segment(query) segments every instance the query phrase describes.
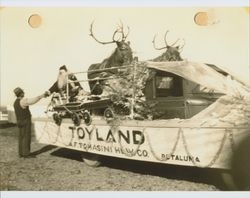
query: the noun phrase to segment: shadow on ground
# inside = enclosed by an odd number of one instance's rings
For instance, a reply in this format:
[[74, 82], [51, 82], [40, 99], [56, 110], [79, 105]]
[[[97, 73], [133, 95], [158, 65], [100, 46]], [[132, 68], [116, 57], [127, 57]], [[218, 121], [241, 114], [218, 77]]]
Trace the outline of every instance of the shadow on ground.
[[48, 146], [45, 146], [38, 150], [31, 153], [29, 154], [33, 156], [34, 156], [47, 152], [52, 150], [58, 147], [56, 146], [50, 145], [46, 145]]
[[81, 151], [73, 150], [64, 148], [60, 148], [56, 150], [51, 153], [52, 156], [62, 157], [65, 158], [78, 161], [81, 162], [83, 162], [82, 157], [81, 158], [82, 154], [82, 152]]
[[14, 127], [16, 126], [16, 124], [5, 122], [4, 123], [0, 123], [0, 129], [4, 129]]
[[[120, 170], [128, 171], [145, 175], [157, 176], [169, 179], [188, 181], [197, 183], [201, 183], [205, 184], [212, 185], [221, 190], [227, 190], [221, 178], [220, 174], [220, 170], [215, 169], [201, 168], [184, 166], [172, 165], [163, 164], [132, 160], [117, 158], [113, 157], [101, 156], [101, 166]], [[68, 149], [64, 148], [61, 148], [51, 153], [51, 155], [70, 159], [82, 162], [82, 156], [81, 158], [83, 152]]]

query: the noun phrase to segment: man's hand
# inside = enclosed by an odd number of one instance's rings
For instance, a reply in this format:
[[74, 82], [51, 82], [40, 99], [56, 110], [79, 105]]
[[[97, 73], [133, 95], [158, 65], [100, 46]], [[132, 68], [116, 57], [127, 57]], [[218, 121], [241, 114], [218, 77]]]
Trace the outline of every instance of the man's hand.
[[44, 96], [45, 98], [51, 95], [50, 91], [45, 91]]
[[78, 95], [82, 96], [86, 96], [90, 95], [90, 93], [82, 89], [80, 90]]
[[101, 72], [99, 76], [101, 77], [99, 78], [105, 78], [109, 77], [108, 73], [106, 72]]

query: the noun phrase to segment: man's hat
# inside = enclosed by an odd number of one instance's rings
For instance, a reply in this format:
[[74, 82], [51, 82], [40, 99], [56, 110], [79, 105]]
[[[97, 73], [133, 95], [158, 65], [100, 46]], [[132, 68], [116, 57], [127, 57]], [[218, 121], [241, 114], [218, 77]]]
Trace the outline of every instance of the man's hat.
[[65, 65], [62, 66], [58, 69], [60, 70], [65, 69], [63, 70], [67, 71], [67, 69]]
[[14, 92], [17, 97], [21, 96], [19, 95], [23, 93], [24, 93], [23, 89], [22, 89], [19, 87], [18, 87], [14, 89]]

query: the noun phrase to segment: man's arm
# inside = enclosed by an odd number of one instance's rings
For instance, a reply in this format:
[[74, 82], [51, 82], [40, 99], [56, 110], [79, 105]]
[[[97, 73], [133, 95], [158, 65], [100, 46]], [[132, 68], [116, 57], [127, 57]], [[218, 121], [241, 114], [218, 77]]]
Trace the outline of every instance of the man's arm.
[[50, 87], [49, 92], [50, 90], [50, 94], [55, 92], [58, 93], [59, 91], [58, 84], [57, 86], [57, 81]]
[[51, 95], [53, 93], [59, 93], [60, 91], [58, 87], [58, 82], [56, 81], [49, 89], [49, 90], [45, 92], [44, 96], [47, 97]]
[[69, 74], [69, 80], [73, 81], [73, 84], [74, 82], [75, 86], [78, 86], [81, 91], [83, 89], [80, 83], [81, 82], [76, 82], [74, 81], [79, 81], [78, 80], [74, 74]]
[[45, 94], [42, 94], [42, 95], [32, 98], [24, 98], [20, 100], [20, 104], [22, 108], [26, 108], [27, 106], [32, 105], [36, 103], [41, 99], [45, 97]]

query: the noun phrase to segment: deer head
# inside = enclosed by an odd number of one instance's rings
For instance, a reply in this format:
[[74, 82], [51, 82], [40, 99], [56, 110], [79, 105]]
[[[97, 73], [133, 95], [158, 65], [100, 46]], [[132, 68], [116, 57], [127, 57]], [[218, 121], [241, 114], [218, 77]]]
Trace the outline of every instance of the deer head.
[[[119, 65], [130, 64], [131, 63], [133, 58], [132, 55], [132, 51], [130, 47], [130, 41], [126, 42], [126, 40], [130, 30], [128, 26], [127, 29], [128, 29], [126, 35], [124, 32], [124, 28], [122, 23], [120, 24], [114, 32], [112, 36], [112, 39], [113, 40], [104, 42], [97, 39], [93, 32], [93, 23], [95, 22], [92, 22], [90, 28], [90, 35], [94, 40], [103, 45], [108, 44], [116, 43], [117, 47], [114, 53], [110, 56], [108, 65], [109, 64], [112, 66]], [[119, 36], [116, 35], [120, 34], [119, 35]]]
[[183, 59], [180, 57], [180, 53], [183, 48], [185, 44], [185, 42], [183, 39], [183, 44], [181, 45], [176, 45], [179, 41], [181, 39], [177, 39], [173, 44], [169, 45], [167, 42], [167, 34], [169, 31], [167, 30], [164, 36], [164, 38], [165, 46], [160, 48], [156, 47], [155, 42], [156, 34], [152, 42], [155, 49], [158, 50], [166, 49], [166, 52], [164, 53], [160, 56], [152, 60], [157, 61], [179, 61]]

